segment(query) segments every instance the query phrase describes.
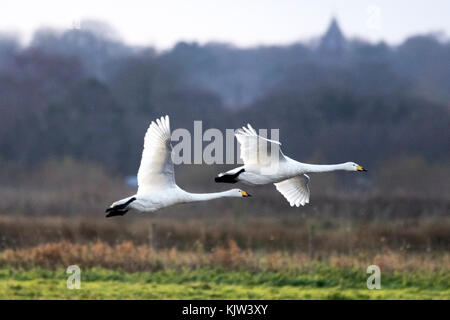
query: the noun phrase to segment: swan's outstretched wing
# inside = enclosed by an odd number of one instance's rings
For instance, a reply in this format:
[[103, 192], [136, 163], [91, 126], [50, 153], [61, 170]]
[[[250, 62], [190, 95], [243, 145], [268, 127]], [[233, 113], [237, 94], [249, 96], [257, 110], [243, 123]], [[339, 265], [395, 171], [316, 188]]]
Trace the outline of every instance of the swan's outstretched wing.
[[259, 136], [249, 123], [247, 126], [240, 129], [236, 130], [235, 135], [240, 145], [240, 155], [245, 165], [251, 165], [253, 164], [261, 166], [270, 166], [275, 159], [277, 161], [285, 159], [280, 147], [281, 143], [277, 141], [269, 139]]
[[276, 188], [287, 200], [291, 206], [295, 206], [299, 207], [300, 205], [304, 206], [307, 203], [309, 203], [310, 192], [308, 184], [310, 179], [306, 174], [301, 175], [274, 184]]
[[175, 186], [174, 169], [171, 157], [171, 153], [172, 149], [170, 143], [171, 134], [169, 118], [167, 115], [156, 120], [156, 123], [152, 121], [145, 135], [144, 142], [144, 147], [140, 167], [137, 175], [138, 185], [138, 194], [147, 193], [157, 189], [169, 188]]

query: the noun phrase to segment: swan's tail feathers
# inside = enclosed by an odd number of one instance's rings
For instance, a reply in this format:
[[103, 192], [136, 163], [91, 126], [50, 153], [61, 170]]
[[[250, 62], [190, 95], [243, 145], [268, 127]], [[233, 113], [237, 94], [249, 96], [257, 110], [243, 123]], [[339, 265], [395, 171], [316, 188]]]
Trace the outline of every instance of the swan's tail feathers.
[[238, 176], [243, 172], [245, 172], [245, 169], [242, 168], [236, 172], [233, 172], [236, 170], [232, 170], [228, 172], [219, 174], [216, 178], [215, 176], [215, 182], [218, 183], [230, 183], [234, 184], [234, 183], [238, 182]]
[[126, 214], [127, 213], [129, 209], [128, 208], [129, 204], [136, 200], [136, 198], [135, 197], [131, 197], [126, 199], [115, 202], [111, 207], [107, 208], [105, 212], [107, 213], [106, 217], [118, 216], [122, 216]]

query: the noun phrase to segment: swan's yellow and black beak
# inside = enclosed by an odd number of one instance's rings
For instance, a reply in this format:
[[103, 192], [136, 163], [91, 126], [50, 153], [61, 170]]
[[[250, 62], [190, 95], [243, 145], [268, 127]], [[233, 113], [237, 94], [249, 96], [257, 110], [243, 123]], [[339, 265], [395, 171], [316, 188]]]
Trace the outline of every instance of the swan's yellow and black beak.
[[356, 166], [357, 171], [362, 171], [366, 172], [368, 171], [361, 166], [359, 165]]
[[242, 190], [240, 191], [243, 197], [250, 197], [252, 196], [245, 191]]

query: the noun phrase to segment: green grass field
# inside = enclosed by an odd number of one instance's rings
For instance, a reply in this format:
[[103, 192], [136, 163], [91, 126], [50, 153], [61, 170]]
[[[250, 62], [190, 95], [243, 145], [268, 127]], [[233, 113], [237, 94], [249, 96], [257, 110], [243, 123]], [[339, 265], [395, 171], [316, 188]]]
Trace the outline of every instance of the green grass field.
[[140, 272], [130, 273], [114, 270], [92, 268], [88, 270], [82, 270], [81, 279], [81, 289], [68, 290], [66, 286], [67, 275], [63, 269], [52, 270], [40, 269], [20, 270], [9, 268], [0, 269], [0, 299], [450, 299], [450, 274], [442, 272], [395, 272], [383, 275], [382, 273], [380, 290], [367, 290], [366, 285], [367, 275], [364, 270], [344, 269], [318, 264], [314, 271], [307, 274], [284, 272], [262, 272], [234, 271], [215, 269], [177, 270], [167, 270], [155, 272]]

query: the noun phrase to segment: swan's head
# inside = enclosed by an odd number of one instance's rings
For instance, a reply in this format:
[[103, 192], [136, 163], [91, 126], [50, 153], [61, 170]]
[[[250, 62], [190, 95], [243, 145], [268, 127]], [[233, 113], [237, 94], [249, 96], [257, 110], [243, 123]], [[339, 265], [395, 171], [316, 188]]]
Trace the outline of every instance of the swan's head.
[[232, 192], [234, 196], [239, 197], [250, 197], [252, 196], [245, 191], [240, 189], [232, 189], [231, 192]]
[[348, 162], [344, 165], [346, 165], [345, 169], [348, 171], [368, 171], [362, 167], [363, 166], [357, 164], [353, 162]]

